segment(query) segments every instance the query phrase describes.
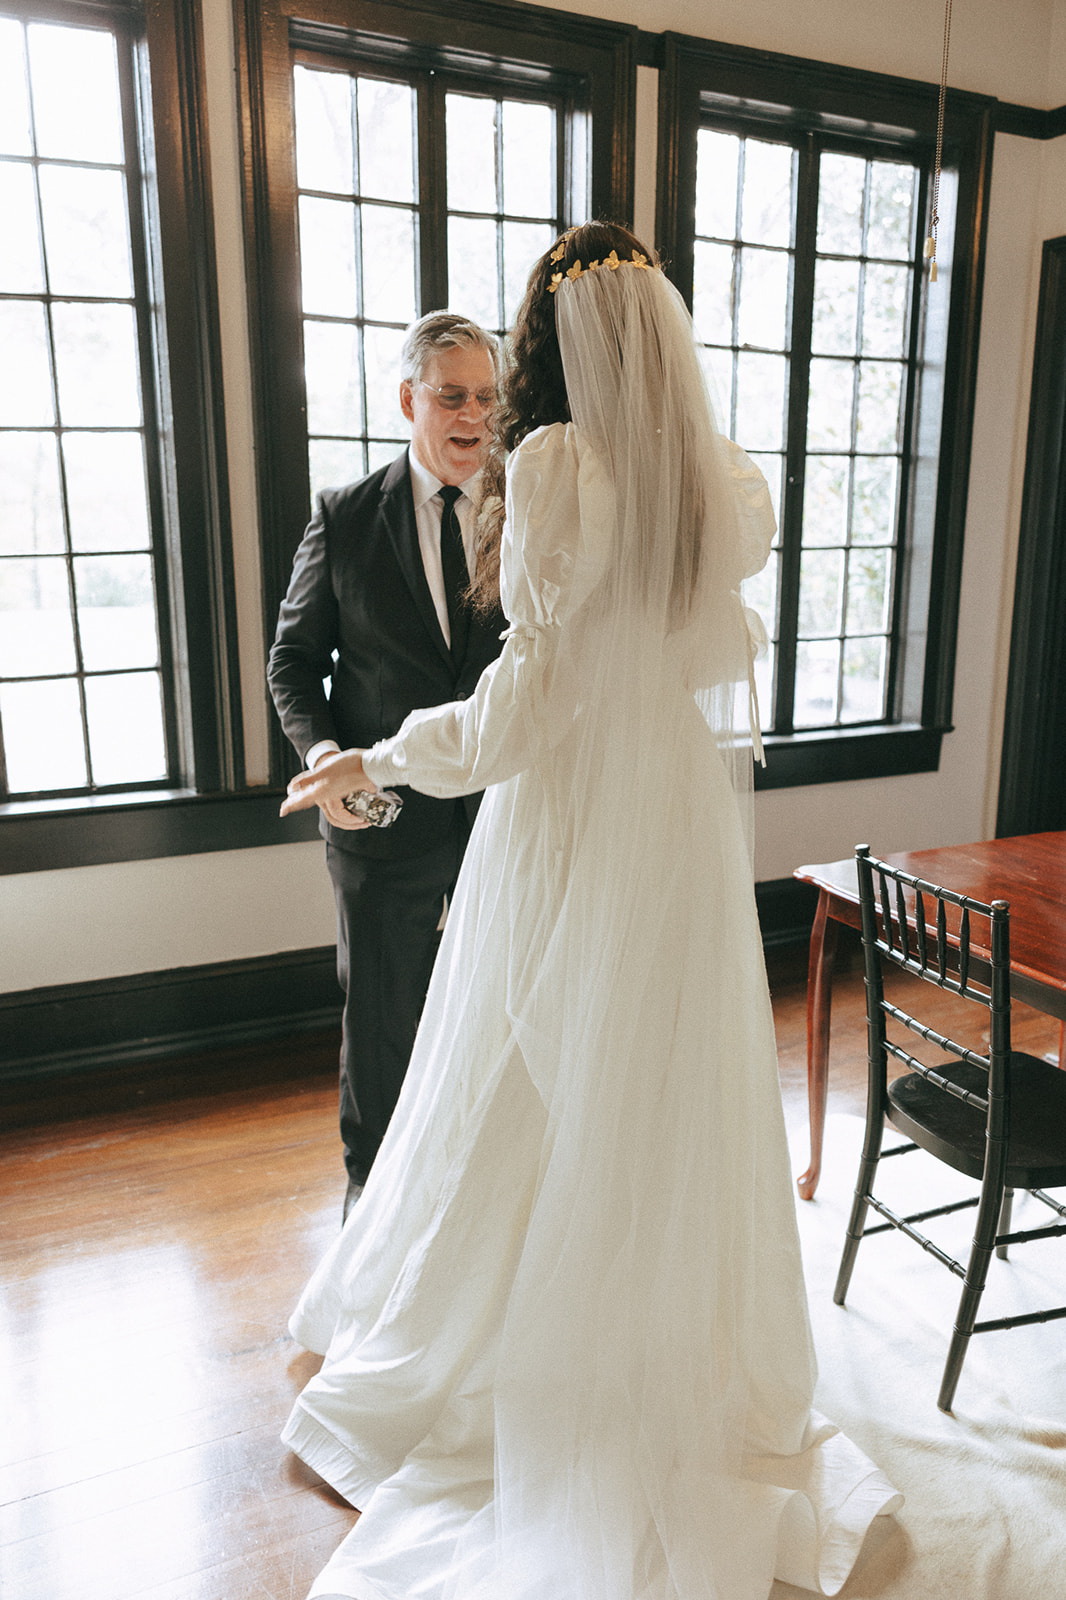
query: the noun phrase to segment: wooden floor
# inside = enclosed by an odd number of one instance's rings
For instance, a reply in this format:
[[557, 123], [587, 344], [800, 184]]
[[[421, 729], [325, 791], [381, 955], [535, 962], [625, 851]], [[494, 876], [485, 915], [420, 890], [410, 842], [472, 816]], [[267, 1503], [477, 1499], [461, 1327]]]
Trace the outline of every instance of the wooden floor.
[[[0, 1596], [14, 1600], [302, 1600], [312, 1579], [352, 1521], [351, 1511], [280, 1446], [277, 1435], [294, 1397], [317, 1364], [286, 1335], [285, 1320], [306, 1277], [339, 1226], [344, 1181], [336, 1132], [335, 1040], [318, 1035], [192, 1061], [155, 1063], [98, 1078], [76, 1091], [7, 1095], [0, 1152], [2, 1294], [0, 1305]], [[784, 1097], [790, 1123], [805, 1116], [805, 970], [802, 953], [774, 962], [771, 973]], [[865, 1041], [861, 979], [853, 969], [837, 975], [829, 1109], [862, 1109]], [[1056, 1044], [1056, 1026], [1031, 1014], [1017, 1015], [1018, 1046], [1041, 1054]]]

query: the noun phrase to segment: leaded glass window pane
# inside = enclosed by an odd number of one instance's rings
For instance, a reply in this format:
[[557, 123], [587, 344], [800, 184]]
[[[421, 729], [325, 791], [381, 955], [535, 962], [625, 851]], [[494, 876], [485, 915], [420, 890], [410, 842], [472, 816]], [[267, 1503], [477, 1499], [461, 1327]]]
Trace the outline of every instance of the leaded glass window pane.
[[299, 64], [293, 69], [304, 353], [311, 493], [363, 477], [372, 455], [393, 459], [406, 438], [398, 403], [399, 349], [405, 326], [418, 314], [420, 214], [416, 191], [417, 151], [416, 91], [410, 83]]
[[359, 192], [365, 197], [412, 205], [416, 198], [415, 142], [413, 121], [414, 107], [409, 85], [373, 79], [362, 79], [357, 99], [358, 117]]
[[[6, 682], [0, 677], [0, 725], [3, 731], [8, 788], [10, 794], [82, 788], [88, 783], [83, 712], [78, 681], [71, 677]], [[48, 729], [48, 739], [41, 738], [41, 729]]]
[[550, 104], [453, 92], [446, 96], [449, 306], [501, 334], [511, 325], [534, 261], [548, 248], [560, 227], [557, 165], [558, 111]]
[[54, 434], [42, 432], [0, 431], [0, 554], [32, 555], [63, 552], [65, 548], [63, 511], [58, 460]]
[[[117, 38], [106, 28], [0, 19], [0, 270], [0, 610], [0, 753], [10, 795], [34, 794], [160, 781], [167, 776], [160, 647], [147, 487], [144, 391], [131, 250], [130, 171], [127, 161]], [[136, 694], [122, 689], [135, 667]]]
[[298, 61], [294, 69], [295, 142], [311, 494], [359, 477], [394, 459], [409, 437], [399, 404], [400, 353], [405, 327], [421, 314], [440, 307], [443, 288], [430, 301], [421, 277], [429, 249], [451, 308], [500, 333], [512, 324], [534, 260], [548, 247], [561, 225], [559, 145], [562, 110], [553, 100], [448, 90], [434, 102], [443, 140], [444, 198], [428, 219], [421, 206], [422, 164], [441, 153], [419, 151], [419, 97], [431, 93], [426, 79], [413, 71], [410, 80]]
[[350, 196], [356, 193], [354, 139], [349, 81], [345, 73], [324, 71], [310, 72], [297, 68], [294, 80], [295, 110], [295, 140], [298, 182], [301, 189]]
[[19, 294], [38, 294], [44, 287], [43, 267], [33, 170], [30, 164], [8, 160], [0, 160], [0, 213], [5, 217], [5, 225], [0, 234], [0, 292]]
[[[106, 784], [128, 784], [148, 778], [161, 778], [165, 773], [165, 751], [162, 736], [162, 709], [158, 673], [138, 672], [87, 677], [85, 681], [86, 709], [91, 761], [99, 782]], [[131, 727], [137, 729], [137, 738], [131, 741], [128, 731]]]
[[124, 178], [120, 172], [53, 164], [40, 168], [39, 179], [49, 286], [53, 294], [128, 298], [133, 294]]
[[[879, 720], [886, 716], [898, 535], [898, 484], [902, 461], [904, 404], [908, 385], [909, 310], [913, 287], [912, 251], [917, 185], [913, 166], [824, 151], [819, 161], [819, 197], [806, 448], [804, 507], [798, 609], [800, 638], [811, 642], [797, 648], [794, 710], [796, 727]], [[836, 661], [840, 682], [830, 697], [828, 683], [832, 661]]]
[[[745, 585], [745, 598], [761, 613], [773, 640], [771, 659], [757, 668], [764, 727], [785, 732], [884, 718], [888, 713], [904, 428], [912, 376], [909, 357], [918, 171], [910, 164], [821, 147], [819, 139], [790, 143], [706, 126], [698, 129], [693, 264], [693, 320], [701, 356], [726, 431], [748, 450], [767, 476], [781, 532], [767, 571]], [[797, 243], [801, 221], [805, 232], [803, 305], [797, 304]], [[805, 416], [788, 411], [793, 385], [806, 399]], [[781, 615], [790, 617], [791, 638], [781, 638]], [[801, 154], [807, 177], [799, 182]]]
[[463, 313], [487, 328], [495, 328], [501, 323], [501, 315], [496, 248], [497, 231], [493, 219], [451, 215], [448, 220], [448, 249], [450, 262], [461, 263], [461, 302]]
[[[794, 264], [795, 155], [790, 145], [701, 128], [697, 137], [696, 220], [693, 296], [694, 325], [721, 427], [756, 458], [770, 485], [779, 522], [784, 471], [790, 370], [791, 331], [788, 320]], [[744, 585], [744, 600], [760, 613], [770, 638], [769, 653], [755, 664], [763, 726], [770, 726], [778, 632], [779, 536], [765, 572]]]

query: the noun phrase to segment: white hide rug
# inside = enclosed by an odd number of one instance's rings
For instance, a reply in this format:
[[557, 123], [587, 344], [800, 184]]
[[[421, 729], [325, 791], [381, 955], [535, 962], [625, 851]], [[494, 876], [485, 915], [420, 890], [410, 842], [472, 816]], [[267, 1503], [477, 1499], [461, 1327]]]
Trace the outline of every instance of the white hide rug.
[[[815, 1404], [869, 1455], [906, 1497], [895, 1518], [879, 1518], [839, 1600], [1066, 1600], [1066, 1320], [973, 1337], [950, 1417], [937, 1410], [936, 1399], [962, 1282], [917, 1246], [894, 1232], [866, 1239], [860, 1247], [845, 1308], [831, 1302], [863, 1136], [861, 1118], [831, 1115], [827, 1123], [823, 1176], [814, 1202], [796, 1201], [820, 1376]], [[1010, 1261], [992, 1260], [980, 1318], [1066, 1305], [1066, 1237], [1012, 1248]], [[910, 1213], [975, 1192], [975, 1186], [919, 1151], [882, 1163], [876, 1193], [896, 1211]], [[971, 1209], [924, 1225], [935, 1242], [964, 1260], [976, 1213]], [[1027, 1196], [1016, 1203], [1013, 1227], [1046, 1226], [1058, 1219]], [[771, 1600], [804, 1600], [803, 1591], [778, 1582]], [[805, 1128], [792, 1150], [796, 1172], [806, 1164]], [[900, 1141], [890, 1129], [885, 1146]]]

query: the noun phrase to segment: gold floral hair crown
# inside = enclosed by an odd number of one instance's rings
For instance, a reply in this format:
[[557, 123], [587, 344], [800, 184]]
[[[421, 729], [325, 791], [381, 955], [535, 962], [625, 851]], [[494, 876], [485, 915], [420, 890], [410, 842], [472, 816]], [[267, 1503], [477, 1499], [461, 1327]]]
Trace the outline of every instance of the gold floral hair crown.
[[[565, 273], [561, 270], [553, 274], [548, 285], [548, 292], [553, 295], [565, 278], [573, 282], [587, 273], [602, 270], [614, 271], [623, 266], [629, 265], [642, 270], [657, 270], [641, 252], [634, 250], [631, 257], [627, 259], [619, 258], [617, 251], [612, 249], [609, 255], [602, 260], [591, 261], [586, 269], [578, 258]], [[565, 253], [565, 239], [550, 256], [550, 262], [561, 261]]]

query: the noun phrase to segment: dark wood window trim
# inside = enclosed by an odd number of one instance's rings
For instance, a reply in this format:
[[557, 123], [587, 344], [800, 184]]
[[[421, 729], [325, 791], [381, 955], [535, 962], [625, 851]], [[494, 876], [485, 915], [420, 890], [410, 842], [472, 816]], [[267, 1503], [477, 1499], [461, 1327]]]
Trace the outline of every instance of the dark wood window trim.
[[278, 814], [283, 791], [259, 788], [231, 794], [200, 795], [188, 790], [156, 790], [75, 800], [57, 800], [31, 807], [14, 803], [0, 810], [0, 876], [305, 841], [317, 837], [317, 811], [281, 820]]
[[[295, 50], [312, 50], [383, 64], [478, 77], [497, 86], [525, 82], [556, 83], [569, 93], [578, 82], [591, 133], [591, 212], [630, 220], [632, 211], [637, 29], [530, 5], [474, 0], [450, 0], [446, 6], [394, 0], [235, 0], [246, 180], [245, 223], [263, 553], [264, 629], [270, 643], [307, 513], [306, 409], [299, 324], [291, 66]], [[272, 723], [272, 773], [276, 783], [291, 767], [292, 756], [276, 724]]]
[[1043, 245], [1013, 619], [997, 822], [997, 837], [1066, 827], [1066, 636], [1062, 622], [1066, 613], [1066, 237], [1057, 237]]
[[[157, 425], [168, 446], [153, 488], [164, 534], [159, 566], [163, 637], [169, 640], [167, 670], [173, 691], [167, 731], [174, 750], [172, 786], [70, 801], [11, 802], [0, 806], [0, 873], [132, 858], [139, 853], [100, 833], [98, 818], [153, 806], [159, 811], [157, 854], [180, 853], [186, 844], [167, 845], [169, 808], [200, 795], [240, 791], [244, 780], [234, 585], [232, 571], [218, 312], [208, 156], [200, 0], [151, 0], [151, 4], [97, 4], [92, 0], [4, 0], [5, 13], [70, 23], [118, 25], [133, 35], [142, 128], [141, 164], [155, 181], [144, 184], [153, 345], [158, 379], [154, 399]], [[41, 860], [40, 840], [46, 836], [51, 855]]]
[[[912, 528], [927, 526], [929, 536], [916, 547], [903, 594], [904, 665], [896, 690], [897, 719], [892, 724], [827, 734], [800, 734], [768, 741], [769, 767], [756, 773], [759, 789], [937, 769], [942, 734], [950, 730], [958, 603], [970, 451], [995, 102], [980, 96], [950, 93], [945, 138], [945, 165], [957, 175], [957, 222], [950, 268], [952, 286], [942, 375], [925, 375], [943, 394], [938, 447], [924, 471], [920, 458], [912, 473], [909, 515]], [[936, 133], [937, 87], [770, 53], [664, 34], [659, 99], [658, 240], [681, 293], [691, 298], [694, 224], [696, 132], [705, 94], [747, 123], [855, 135], [866, 145], [906, 148], [927, 161]], [[931, 319], [939, 308], [925, 297], [924, 316]], [[952, 246], [941, 233], [941, 261]], [[928, 580], [919, 582], [918, 567], [928, 565]]]
[[[256, 846], [314, 837], [314, 824], [300, 817], [277, 823], [278, 789], [242, 790], [243, 780], [216, 291], [214, 285], [200, 0], [154, 0], [145, 8], [119, 0], [99, 7], [90, 0], [44, 0], [38, 6], [3, 0], [2, 10], [76, 21], [119, 13], [142, 20], [142, 48], [149, 62], [159, 203], [155, 223], [166, 256], [166, 319], [172, 374], [189, 374], [174, 385], [172, 423], [181, 473], [169, 489], [178, 538], [176, 568], [186, 580], [176, 599], [180, 670], [189, 675], [178, 742], [190, 786], [76, 801], [0, 806], [0, 874]], [[433, 12], [423, 4], [343, 4], [339, 2], [314, 10], [323, 28], [383, 35], [394, 47], [447, 46], [459, 21], [492, 53], [492, 29], [506, 26], [509, 38], [552, 44], [568, 64], [579, 45], [598, 52], [596, 78], [611, 130], [598, 147], [610, 194], [602, 209], [626, 217], [632, 192], [635, 65], [660, 69], [660, 161], [666, 174], [677, 157], [677, 57], [680, 47], [775, 68], [795, 85], [796, 101], [815, 112], [827, 78], [841, 94], [876, 86], [879, 100], [891, 103], [895, 85], [924, 94], [929, 116], [935, 115], [935, 89], [927, 85], [620, 26], [540, 7], [464, 0]], [[267, 118], [267, 103], [276, 101], [277, 62], [288, 73], [288, 20], [278, 3], [235, 0], [241, 58], [250, 274], [259, 373], [272, 336], [263, 310], [275, 290], [269, 245], [271, 198], [264, 179], [268, 141], [278, 133], [278, 117]], [[841, 777], [875, 777], [937, 768], [941, 729], [912, 724], [881, 734], [859, 729], [827, 741], [808, 734], [775, 744], [772, 767], [759, 775], [759, 787], [828, 780], [828, 756]], [[971, 411], [991, 131], [1044, 140], [1066, 135], [1066, 106], [1047, 110], [952, 94], [951, 106], [968, 105], [970, 122], [987, 105], [988, 130], [982, 134], [981, 163], [971, 181], [980, 203], [968, 271], [969, 400], [963, 410]], [[271, 634], [295, 533], [278, 514], [270, 472], [259, 481], [265, 524], [291, 542], [276, 561], [263, 625]], [[959, 546], [943, 554], [941, 583], [961, 558], [961, 524], [955, 519]], [[954, 651], [933, 697], [950, 701]], [[952, 475], [965, 488], [966, 453]]]
[[[993, 131], [1042, 140], [1053, 139], [1066, 134], [1066, 105], [1047, 109], [993, 100]], [[664, 67], [667, 40], [683, 37], [679, 35], [659, 33], [641, 29], [638, 36], [637, 51], [637, 65], [660, 70]], [[813, 64], [802, 58], [789, 58], [777, 57], [778, 61], [787, 59], [803, 65]], [[763, 51], [751, 53], [763, 56]], [[693, 43], [701, 43], [699, 39], [693, 39]]]
[[1066, 133], [1066, 105], [1048, 109], [1042, 109], [998, 101], [995, 106], [994, 119], [995, 131], [1018, 136], [1046, 140], [1057, 138]]

